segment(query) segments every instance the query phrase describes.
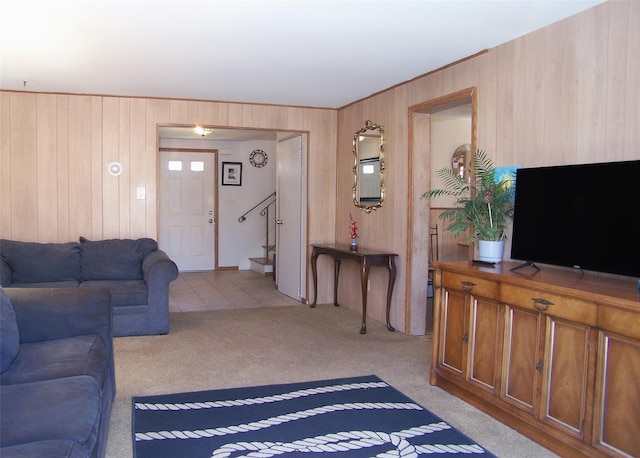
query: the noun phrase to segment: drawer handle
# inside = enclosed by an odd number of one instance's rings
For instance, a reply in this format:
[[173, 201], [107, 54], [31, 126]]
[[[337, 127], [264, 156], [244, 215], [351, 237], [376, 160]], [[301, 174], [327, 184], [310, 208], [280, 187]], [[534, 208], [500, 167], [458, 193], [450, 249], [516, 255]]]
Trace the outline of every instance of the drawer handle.
[[541, 298], [532, 298], [532, 299], [534, 303], [534, 308], [537, 310], [542, 311], [546, 311], [550, 305], [555, 305], [551, 302], [545, 299]]
[[463, 281], [461, 282], [463, 291], [467, 291], [466, 292], [473, 290], [472, 289], [475, 285], [476, 284], [470, 281]]

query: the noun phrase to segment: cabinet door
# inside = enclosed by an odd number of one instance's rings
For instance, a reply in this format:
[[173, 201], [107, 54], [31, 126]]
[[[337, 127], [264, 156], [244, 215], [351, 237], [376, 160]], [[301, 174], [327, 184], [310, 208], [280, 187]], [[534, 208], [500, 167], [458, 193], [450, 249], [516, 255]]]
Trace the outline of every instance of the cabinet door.
[[541, 314], [534, 312], [506, 306], [505, 328], [504, 339], [503, 371], [501, 389], [501, 398], [507, 402], [533, 415], [535, 414], [534, 406], [538, 405], [539, 389], [541, 380], [543, 335], [544, 322]]
[[469, 380], [483, 389], [495, 394], [496, 382], [499, 374], [497, 373], [500, 359], [501, 330], [500, 326], [501, 318], [501, 308], [497, 302], [471, 296], [471, 325], [469, 339]]
[[571, 435], [581, 440], [584, 438], [584, 432], [587, 406], [590, 401], [588, 391], [589, 379], [593, 380], [593, 376], [595, 365], [595, 351], [591, 344], [591, 329], [587, 326], [547, 316], [545, 344], [544, 375], [541, 410], [540, 415], [543, 420]]
[[606, 332], [600, 332], [599, 341], [598, 368], [596, 388], [594, 445], [599, 448], [614, 456], [639, 456], [640, 449], [640, 341]]
[[463, 368], [466, 363], [465, 350], [466, 352], [467, 330], [466, 322], [467, 316], [467, 295], [460, 291], [444, 288], [443, 295], [442, 314], [440, 340], [440, 351], [438, 357], [438, 366], [448, 370], [456, 375], [463, 376]]

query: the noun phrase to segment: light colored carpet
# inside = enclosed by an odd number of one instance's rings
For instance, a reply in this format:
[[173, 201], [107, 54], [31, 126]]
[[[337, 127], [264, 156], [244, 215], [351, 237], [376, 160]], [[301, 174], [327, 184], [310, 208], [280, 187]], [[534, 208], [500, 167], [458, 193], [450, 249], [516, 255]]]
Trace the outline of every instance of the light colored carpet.
[[139, 396], [304, 381], [375, 374], [500, 457], [555, 457], [552, 453], [462, 401], [428, 382], [431, 344], [429, 335], [417, 337], [387, 331], [384, 324], [368, 319], [368, 334], [359, 334], [360, 314], [346, 308], [320, 304], [314, 310], [304, 305], [204, 312], [171, 313], [171, 333], [164, 336], [119, 337], [115, 339], [116, 379], [117, 392], [112, 411], [106, 457], [119, 458], [132, 456], [131, 429], [131, 396]]

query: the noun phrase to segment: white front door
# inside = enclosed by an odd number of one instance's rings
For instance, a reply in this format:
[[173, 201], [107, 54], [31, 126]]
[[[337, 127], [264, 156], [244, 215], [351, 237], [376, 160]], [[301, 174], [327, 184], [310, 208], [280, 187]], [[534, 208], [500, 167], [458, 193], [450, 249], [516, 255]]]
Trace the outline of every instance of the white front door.
[[304, 184], [304, 175], [306, 152], [306, 133], [280, 142], [277, 147], [277, 240], [276, 279], [279, 291], [292, 298], [299, 300], [305, 292], [303, 279], [306, 274], [305, 262], [305, 252], [306, 238], [305, 234], [306, 208], [306, 188]]
[[214, 270], [215, 265], [215, 223], [216, 157], [215, 153], [200, 153], [173, 151], [160, 151], [160, 210], [159, 245], [177, 265], [180, 271]]

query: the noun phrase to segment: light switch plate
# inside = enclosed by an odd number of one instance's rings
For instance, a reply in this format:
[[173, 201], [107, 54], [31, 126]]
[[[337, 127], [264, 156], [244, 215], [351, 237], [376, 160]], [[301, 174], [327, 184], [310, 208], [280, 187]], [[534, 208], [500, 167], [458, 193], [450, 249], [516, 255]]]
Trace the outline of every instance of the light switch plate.
[[145, 198], [145, 187], [137, 187], [137, 199], [142, 200], [146, 199]]

